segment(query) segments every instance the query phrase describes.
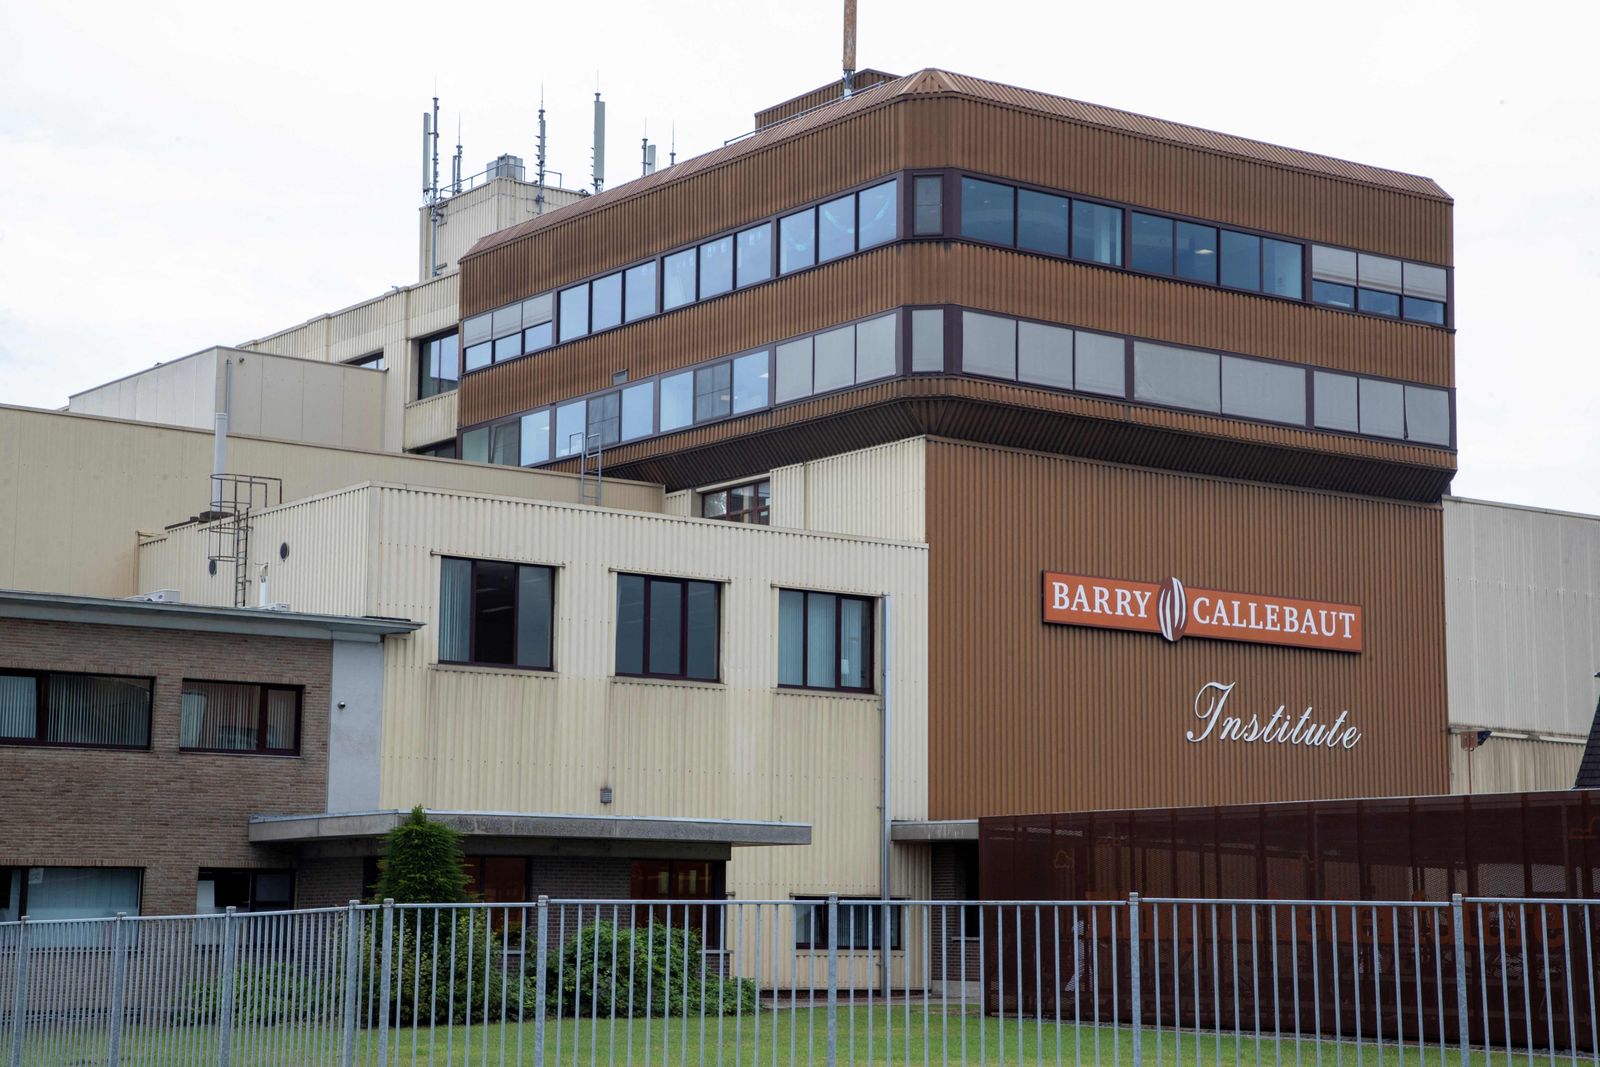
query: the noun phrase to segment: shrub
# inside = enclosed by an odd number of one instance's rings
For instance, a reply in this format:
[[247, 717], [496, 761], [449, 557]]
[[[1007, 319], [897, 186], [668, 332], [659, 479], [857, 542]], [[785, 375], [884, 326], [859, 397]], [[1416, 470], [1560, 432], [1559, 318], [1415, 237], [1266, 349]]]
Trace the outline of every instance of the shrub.
[[[534, 1015], [536, 991], [532, 978], [526, 978], [515, 951], [516, 934], [492, 930], [484, 910], [441, 909], [423, 912], [420, 932], [416, 925], [417, 912], [396, 910], [391, 947], [391, 1021], [403, 1025], [499, 1021], [503, 998], [508, 1022]], [[382, 977], [382, 927], [379, 913], [360, 948], [362, 964], [361, 1004], [378, 1003]]]
[[374, 902], [392, 899], [399, 903], [461, 903], [467, 900], [468, 879], [463, 866], [464, 858], [460, 834], [451, 827], [428, 819], [420, 805], [413, 808], [408, 818], [385, 836], [383, 854], [379, 862], [379, 879], [375, 889]]
[[617, 1016], [683, 1016], [716, 1015], [755, 1014], [759, 1007], [756, 986], [752, 980], [720, 977], [707, 958], [702, 982], [703, 941], [698, 931], [656, 923], [632, 928], [603, 921], [582, 928], [561, 948], [559, 966], [553, 960], [547, 971], [547, 1009], [551, 1014], [586, 1015], [593, 1013], [609, 1016], [614, 1008]]
[[[293, 1021], [311, 1012], [311, 1005], [325, 997], [325, 991], [319, 983], [305, 978], [293, 965], [281, 963], [261, 965], [240, 964], [235, 968], [232, 1016], [234, 1026], [270, 1026]], [[184, 1011], [189, 1022], [199, 1025], [215, 1024], [220, 1016], [221, 978], [190, 985], [184, 999]]]

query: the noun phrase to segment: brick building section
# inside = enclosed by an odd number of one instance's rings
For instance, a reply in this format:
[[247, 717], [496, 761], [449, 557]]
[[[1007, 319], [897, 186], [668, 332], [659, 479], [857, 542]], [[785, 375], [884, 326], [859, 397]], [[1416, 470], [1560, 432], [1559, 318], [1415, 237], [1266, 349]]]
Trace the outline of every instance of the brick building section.
[[[332, 646], [329, 641], [226, 634], [184, 630], [0, 619], [0, 667], [155, 677], [149, 749], [139, 751], [0, 744], [0, 865], [133, 867], [143, 869], [141, 915], [193, 912], [199, 868], [285, 868], [294, 866], [290, 853], [250, 845], [246, 825], [251, 814], [312, 813], [325, 807]], [[299, 757], [179, 752], [181, 685], [185, 678], [303, 686]]]

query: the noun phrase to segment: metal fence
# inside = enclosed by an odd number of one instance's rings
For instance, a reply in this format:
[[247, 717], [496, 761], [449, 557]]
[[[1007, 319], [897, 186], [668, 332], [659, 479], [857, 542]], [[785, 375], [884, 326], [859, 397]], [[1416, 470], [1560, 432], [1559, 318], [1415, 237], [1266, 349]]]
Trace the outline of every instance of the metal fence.
[[668, 901], [547, 900], [513, 905], [366, 905], [272, 913], [0, 923], [0, 1064], [429, 1064], [642, 1065], [915, 1064], [1271, 1064], [1444, 1067], [1599, 1064], [1600, 901], [1476, 899], [1426, 902], [1141, 899], [1109, 901], [933, 902], [868, 900]]

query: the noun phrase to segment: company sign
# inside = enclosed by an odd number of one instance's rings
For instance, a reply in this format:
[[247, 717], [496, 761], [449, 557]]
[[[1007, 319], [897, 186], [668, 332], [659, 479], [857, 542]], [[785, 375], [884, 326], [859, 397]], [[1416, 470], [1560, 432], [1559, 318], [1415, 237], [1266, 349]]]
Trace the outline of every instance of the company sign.
[[1043, 622], [1160, 634], [1173, 643], [1186, 636], [1291, 646], [1354, 653], [1362, 652], [1362, 611], [1359, 606], [1286, 597], [1187, 587], [1175, 577], [1156, 583], [1049, 572], [1043, 573]]

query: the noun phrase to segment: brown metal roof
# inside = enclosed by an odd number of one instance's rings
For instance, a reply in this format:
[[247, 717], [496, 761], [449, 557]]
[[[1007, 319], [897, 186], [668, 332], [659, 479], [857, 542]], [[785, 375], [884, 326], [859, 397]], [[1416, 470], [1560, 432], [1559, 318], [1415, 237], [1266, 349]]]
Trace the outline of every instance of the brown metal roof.
[[734, 142], [480, 239], [466, 255], [472, 256], [602, 208], [637, 197], [667, 183], [676, 182], [824, 126], [833, 125], [863, 111], [889, 105], [901, 99], [939, 95], [974, 99], [1146, 139], [1450, 203], [1451, 197], [1431, 179], [1267, 143], [937, 69], [925, 70], [867, 87], [846, 98], [775, 123]]

